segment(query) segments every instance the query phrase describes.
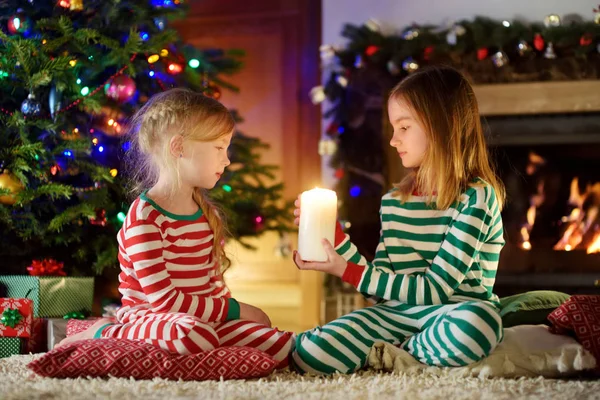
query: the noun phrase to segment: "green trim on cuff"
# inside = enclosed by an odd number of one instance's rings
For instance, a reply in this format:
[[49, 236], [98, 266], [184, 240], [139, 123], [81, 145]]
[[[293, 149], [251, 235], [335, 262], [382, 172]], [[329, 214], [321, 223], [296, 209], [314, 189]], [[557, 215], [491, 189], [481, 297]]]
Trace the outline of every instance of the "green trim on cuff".
[[93, 337], [94, 339], [98, 339], [102, 338], [102, 332], [109, 326], [113, 325], [111, 322], [100, 327], [96, 332]]
[[238, 301], [233, 298], [228, 298], [228, 305], [229, 305], [227, 314], [226, 319], [227, 321], [240, 319], [240, 306], [238, 302]]

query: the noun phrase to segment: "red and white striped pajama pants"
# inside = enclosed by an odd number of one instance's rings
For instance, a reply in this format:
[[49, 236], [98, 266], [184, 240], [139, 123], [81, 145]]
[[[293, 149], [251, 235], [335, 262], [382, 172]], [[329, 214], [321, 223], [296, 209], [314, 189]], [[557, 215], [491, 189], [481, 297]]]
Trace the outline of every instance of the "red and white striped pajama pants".
[[141, 340], [172, 352], [182, 354], [192, 354], [227, 346], [245, 346], [255, 348], [268, 354], [279, 362], [278, 369], [288, 366], [288, 356], [294, 347], [295, 334], [268, 327], [248, 320], [238, 320], [210, 323], [203, 322], [196, 317], [183, 313], [156, 313], [146, 308], [127, 308], [119, 310], [117, 317], [119, 323], [109, 326], [103, 330], [100, 337], [121, 338], [135, 340]]

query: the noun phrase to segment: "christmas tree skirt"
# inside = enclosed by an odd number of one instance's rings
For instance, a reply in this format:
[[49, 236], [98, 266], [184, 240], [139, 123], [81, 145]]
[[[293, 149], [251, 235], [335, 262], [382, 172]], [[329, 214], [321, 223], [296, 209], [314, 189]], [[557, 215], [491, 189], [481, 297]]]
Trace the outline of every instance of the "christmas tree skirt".
[[513, 399], [520, 398], [555, 399], [575, 398], [580, 399], [597, 398], [600, 391], [600, 381], [556, 380], [540, 378], [502, 379], [487, 379], [456, 377], [446, 374], [435, 374], [423, 372], [395, 373], [382, 373], [369, 370], [350, 375], [338, 375], [330, 377], [301, 376], [286, 370], [275, 373], [266, 378], [255, 380], [245, 380], [190, 382], [181, 382], [156, 379], [149, 381], [137, 381], [125, 379], [53, 379], [36, 376], [25, 365], [41, 355], [19, 355], [0, 360], [0, 379], [3, 399], [39, 399], [58, 398], [95, 399], [100, 398], [125, 400], [142, 398], [148, 400], [203, 398], [250, 399], [270, 399], [275, 398], [298, 399], [363, 399], [367, 398], [388, 399], [408, 398], [413, 399]]

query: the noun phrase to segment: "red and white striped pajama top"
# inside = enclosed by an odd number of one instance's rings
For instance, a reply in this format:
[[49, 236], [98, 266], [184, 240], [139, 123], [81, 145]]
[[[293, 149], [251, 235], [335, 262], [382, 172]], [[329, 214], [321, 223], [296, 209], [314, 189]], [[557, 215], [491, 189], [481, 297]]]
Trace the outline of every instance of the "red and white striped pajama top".
[[117, 314], [118, 324], [108, 326], [101, 333], [102, 337], [141, 339], [165, 349], [182, 354], [196, 353], [222, 346], [250, 346], [266, 352], [281, 362], [280, 366], [287, 365], [287, 357], [292, 347], [295, 335], [239, 318], [239, 304], [231, 295], [221, 276], [212, 255], [213, 235], [206, 218], [200, 210], [192, 215], [177, 215], [164, 210], [143, 193], [132, 205], [118, 234], [119, 260], [121, 269], [119, 291], [122, 296], [122, 305]]

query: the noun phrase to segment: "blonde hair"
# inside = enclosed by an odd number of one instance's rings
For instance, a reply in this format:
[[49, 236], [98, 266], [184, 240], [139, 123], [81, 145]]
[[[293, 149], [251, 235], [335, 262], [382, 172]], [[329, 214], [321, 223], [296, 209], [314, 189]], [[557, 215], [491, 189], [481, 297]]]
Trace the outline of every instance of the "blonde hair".
[[424, 128], [428, 139], [428, 146], [421, 166], [413, 170], [399, 183], [394, 185], [398, 190], [393, 193], [405, 202], [415, 190], [427, 196], [429, 204], [436, 193], [436, 209], [448, 209], [470, 186], [480, 185], [473, 180], [479, 178], [491, 185], [495, 192], [499, 207], [502, 209], [505, 197], [504, 185], [494, 172], [489, 159], [487, 146], [481, 124], [477, 101], [471, 85], [461, 73], [451, 67], [429, 67], [421, 70], [407, 77], [392, 89], [388, 101], [405, 100]]
[[[136, 198], [142, 191], [150, 188], [156, 184], [159, 178], [160, 171], [164, 171], [174, 177], [170, 189], [171, 196], [175, 194], [181, 184], [178, 166], [178, 158], [172, 156], [169, 143], [173, 136], [181, 135], [185, 141], [212, 141], [234, 132], [235, 121], [228, 109], [216, 100], [188, 89], [176, 88], [152, 96], [134, 115], [130, 122], [130, 128], [127, 139], [132, 144], [126, 154], [126, 167], [130, 181], [130, 191]], [[202, 210], [213, 232], [214, 240], [212, 255], [220, 266], [220, 273], [224, 273], [231, 263], [224, 250], [224, 243], [227, 233], [223, 213], [210, 199], [206, 190], [196, 187], [193, 192], [193, 198]]]

